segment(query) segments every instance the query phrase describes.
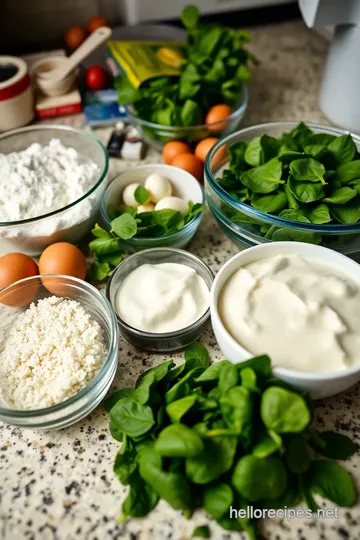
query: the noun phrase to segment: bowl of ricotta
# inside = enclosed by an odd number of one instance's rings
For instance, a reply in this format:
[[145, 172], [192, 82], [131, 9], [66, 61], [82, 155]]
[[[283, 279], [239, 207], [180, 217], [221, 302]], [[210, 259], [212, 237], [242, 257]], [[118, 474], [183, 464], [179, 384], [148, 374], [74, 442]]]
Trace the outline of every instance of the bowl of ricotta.
[[196, 341], [204, 330], [210, 315], [209, 303], [210, 291], [214, 276], [210, 268], [196, 256], [185, 251], [173, 248], [154, 248], [136, 253], [125, 259], [112, 274], [107, 284], [106, 295], [116, 313], [120, 331], [125, 339], [140, 349], [156, 352], [167, 352], [179, 350]]
[[237, 254], [222, 267], [212, 286], [210, 304], [212, 325], [218, 343], [225, 357], [233, 363], [241, 362], [255, 355], [266, 354], [270, 356], [275, 376], [296, 387], [310, 392], [314, 399], [327, 397], [346, 390], [360, 380], [360, 267], [356, 262], [330, 249], [305, 243], [291, 242], [274, 242], [253, 247]]
[[55, 242], [63, 241], [78, 243], [84, 235], [88, 233], [97, 217], [100, 198], [105, 187], [108, 169], [108, 160], [106, 150], [100, 141], [89, 133], [65, 126], [50, 125], [48, 126], [33, 126], [12, 131], [0, 136], [0, 254], [16, 251], [32, 256], [38, 255], [49, 245]]

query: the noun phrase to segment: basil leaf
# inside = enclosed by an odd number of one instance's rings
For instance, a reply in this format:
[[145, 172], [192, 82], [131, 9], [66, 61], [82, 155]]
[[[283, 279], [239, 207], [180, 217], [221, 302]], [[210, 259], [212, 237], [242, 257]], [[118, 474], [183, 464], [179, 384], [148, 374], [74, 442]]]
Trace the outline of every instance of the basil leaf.
[[297, 393], [278, 387], [273, 386], [266, 389], [262, 396], [261, 403], [261, 418], [267, 429], [272, 430], [278, 433], [295, 433], [300, 432], [307, 427], [311, 419], [310, 412], [304, 399]]
[[269, 193], [275, 191], [279, 186], [279, 184], [283, 184], [285, 182], [281, 180], [282, 170], [282, 164], [275, 158], [263, 165], [242, 173], [241, 180], [244, 185], [256, 193]]
[[341, 165], [350, 162], [354, 159], [355, 154], [357, 150], [356, 146], [350, 134], [346, 134], [335, 138], [334, 140], [329, 143], [328, 148], [331, 151], [335, 158], [337, 165]]
[[325, 168], [322, 164], [312, 158], [296, 159], [290, 163], [290, 173], [293, 179], [300, 182], [316, 182], [326, 183], [324, 179]]
[[132, 215], [128, 214], [123, 214], [111, 222], [112, 229], [118, 237], [124, 240], [127, 240], [133, 237], [137, 232], [137, 226], [136, 221]]
[[199, 434], [191, 428], [181, 424], [174, 424], [176, 425], [171, 425], [162, 430], [155, 444], [155, 449], [158, 454], [164, 457], [196, 458], [202, 454], [204, 450], [204, 444]]
[[312, 463], [309, 475], [311, 479], [311, 486], [312, 490], [327, 498], [339, 506], [345, 506], [345, 507], [354, 505], [357, 500], [356, 491], [349, 473], [334, 461], [328, 460], [317, 460]]
[[[322, 203], [317, 206], [311, 209], [311, 210], [308, 214], [309, 219], [311, 223], [318, 224], [322, 224], [331, 222], [331, 218], [328, 207], [324, 204], [322, 204]], [[326, 199], [323, 199], [324, 202], [330, 202]]]
[[356, 190], [346, 186], [344, 186], [331, 192], [330, 195], [324, 198], [323, 201], [330, 204], [344, 204], [354, 198], [357, 194]]
[[139, 185], [136, 189], [134, 193], [134, 197], [137, 203], [138, 202], [139, 204], [143, 204], [147, 202], [149, 198], [149, 194], [147, 190], [143, 185]]
[[284, 208], [287, 203], [287, 199], [286, 194], [282, 191], [278, 192], [274, 192], [268, 195], [260, 196], [254, 194], [251, 200], [251, 205], [255, 208], [264, 212], [274, 213], [278, 212]]

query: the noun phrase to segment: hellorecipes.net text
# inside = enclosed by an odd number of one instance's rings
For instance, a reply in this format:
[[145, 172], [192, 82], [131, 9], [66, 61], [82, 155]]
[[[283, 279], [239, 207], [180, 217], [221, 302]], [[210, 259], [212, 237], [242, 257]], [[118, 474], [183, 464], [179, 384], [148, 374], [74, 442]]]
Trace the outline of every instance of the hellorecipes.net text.
[[261, 509], [248, 506], [246, 508], [236, 509], [230, 506], [229, 515], [230, 519], [238, 519], [236, 518], [245, 519], [245, 518], [252, 519], [260, 519], [264, 518], [277, 519], [285, 519], [289, 522], [294, 519], [339, 519], [339, 508], [337, 507], [325, 509], [319, 509], [315, 512], [313, 512], [309, 509], [296, 509], [284, 507], [283, 509]]

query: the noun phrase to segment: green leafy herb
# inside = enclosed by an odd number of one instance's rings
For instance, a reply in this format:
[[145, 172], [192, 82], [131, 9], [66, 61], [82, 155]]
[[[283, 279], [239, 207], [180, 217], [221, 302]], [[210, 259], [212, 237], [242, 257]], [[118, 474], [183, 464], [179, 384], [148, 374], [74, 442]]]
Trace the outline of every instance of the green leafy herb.
[[200, 526], [194, 529], [193, 533], [192, 534], [192, 538], [198, 537], [205, 538], [210, 538], [211, 536], [209, 527], [206, 525], [202, 526]]
[[139, 185], [136, 189], [134, 193], [134, 197], [136, 201], [140, 204], [144, 204], [149, 198], [149, 194], [147, 190], [143, 185]]

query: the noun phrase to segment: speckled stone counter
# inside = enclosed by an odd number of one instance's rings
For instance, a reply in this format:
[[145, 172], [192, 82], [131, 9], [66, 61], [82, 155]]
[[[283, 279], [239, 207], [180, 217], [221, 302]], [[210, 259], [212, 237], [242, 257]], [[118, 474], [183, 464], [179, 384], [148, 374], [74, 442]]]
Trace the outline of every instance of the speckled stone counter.
[[[112, 473], [112, 464], [119, 445], [109, 436], [107, 415], [101, 406], [80, 423], [59, 432], [39, 432], [23, 430], [0, 424], [0, 540], [163, 540], [167, 539], [188, 540], [195, 526], [207, 523], [204, 514], [198, 513], [189, 521], [164, 503], [160, 503], [155, 511], [147, 518], [117, 525], [115, 521], [126, 492]], [[328, 44], [321, 37], [305, 28], [300, 21], [286, 24], [254, 29], [252, 49], [263, 61], [256, 70], [250, 86], [250, 103], [245, 123], [249, 124], [274, 120], [292, 119], [325, 122], [317, 105], [317, 93]], [[311, 540], [360, 539], [360, 507], [352, 509], [341, 509], [339, 520], [319, 520], [267, 521], [264, 525], [264, 537], [273, 540]], [[356, 388], [344, 395], [318, 403], [317, 422], [321, 428], [336, 428], [359, 442], [360, 436], [359, 390]], [[203, 258], [215, 271], [238, 250], [217, 227], [211, 217], [207, 213], [196, 237], [188, 249]], [[136, 377], [144, 370], [163, 360], [163, 356], [154, 356], [137, 350], [121, 339], [118, 369], [114, 387], [124, 387], [133, 384]], [[212, 360], [220, 359], [221, 355], [209, 326], [201, 341], [210, 349]], [[218, 540], [247, 538], [243, 535], [223, 531], [210, 521], [213, 539]], [[358, 455], [344, 465], [360, 481], [360, 461]], [[111, 160], [111, 174], [137, 164]], [[82, 116], [63, 118], [63, 123], [82, 126]], [[98, 130], [97, 134], [105, 141], [109, 138], [110, 130]], [[160, 159], [155, 153], [149, 152], [147, 162], [155, 162]]]

